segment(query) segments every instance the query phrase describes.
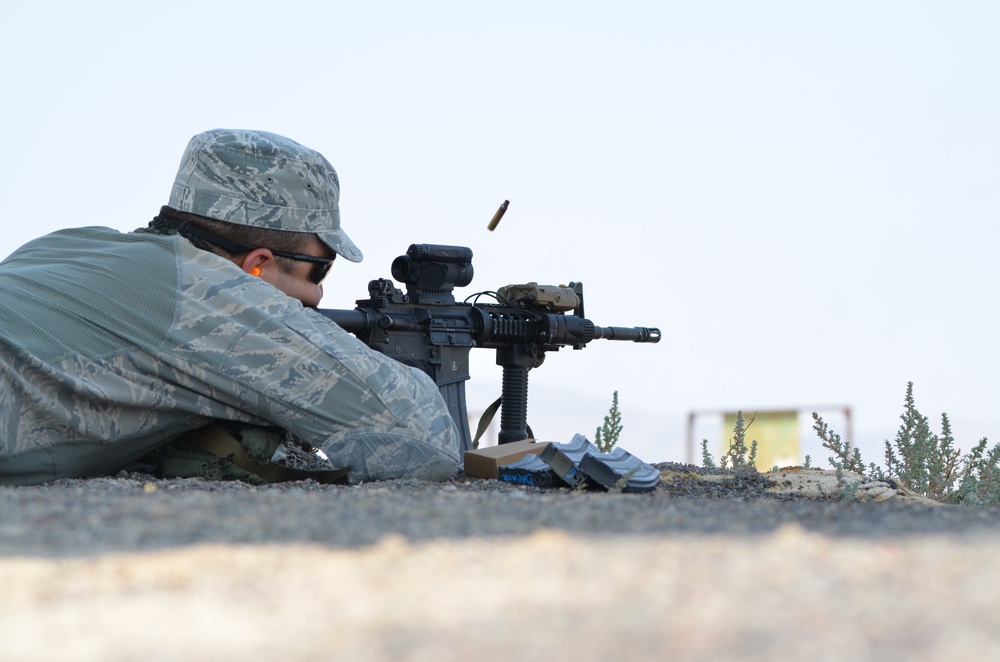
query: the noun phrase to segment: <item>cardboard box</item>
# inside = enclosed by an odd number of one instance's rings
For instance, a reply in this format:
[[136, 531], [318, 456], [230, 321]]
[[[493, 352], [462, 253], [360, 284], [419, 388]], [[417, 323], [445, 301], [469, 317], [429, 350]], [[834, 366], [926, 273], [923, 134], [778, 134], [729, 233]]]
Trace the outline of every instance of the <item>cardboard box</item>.
[[493, 479], [497, 478], [499, 467], [516, 461], [531, 453], [539, 453], [548, 446], [550, 442], [536, 442], [532, 439], [520, 441], [467, 451], [464, 456], [464, 472], [468, 475], [478, 477]]

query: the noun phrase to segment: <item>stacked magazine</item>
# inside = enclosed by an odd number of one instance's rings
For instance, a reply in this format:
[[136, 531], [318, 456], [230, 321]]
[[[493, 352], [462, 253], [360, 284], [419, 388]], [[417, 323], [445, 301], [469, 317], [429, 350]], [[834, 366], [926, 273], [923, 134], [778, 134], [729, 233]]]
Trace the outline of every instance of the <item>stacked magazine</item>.
[[498, 479], [507, 482], [546, 488], [578, 488], [599, 489], [632, 493], [654, 491], [661, 477], [659, 471], [621, 448], [615, 448], [604, 454], [583, 435], [576, 434], [569, 443], [550, 443], [540, 453], [530, 454], [514, 463], [501, 466], [498, 471]]

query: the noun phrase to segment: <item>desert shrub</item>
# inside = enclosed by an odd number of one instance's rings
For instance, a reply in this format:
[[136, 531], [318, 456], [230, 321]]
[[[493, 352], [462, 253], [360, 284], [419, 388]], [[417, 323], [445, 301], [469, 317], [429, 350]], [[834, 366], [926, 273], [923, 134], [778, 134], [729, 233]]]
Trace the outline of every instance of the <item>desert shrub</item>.
[[955, 447], [948, 414], [941, 414], [941, 431], [938, 435], [932, 431], [928, 419], [916, 408], [912, 382], [907, 384], [900, 427], [893, 441], [885, 440], [885, 469], [872, 463], [865, 465], [857, 448], [852, 448], [830, 429], [820, 416], [813, 411], [814, 427], [824, 446], [834, 454], [829, 461], [838, 472], [852, 471], [873, 479], [892, 479], [902, 486], [922, 496], [948, 503], [962, 503], [970, 505], [1000, 505], [1000, 444], [987, 451], [987, 441], [985, 437], [965, 456]]

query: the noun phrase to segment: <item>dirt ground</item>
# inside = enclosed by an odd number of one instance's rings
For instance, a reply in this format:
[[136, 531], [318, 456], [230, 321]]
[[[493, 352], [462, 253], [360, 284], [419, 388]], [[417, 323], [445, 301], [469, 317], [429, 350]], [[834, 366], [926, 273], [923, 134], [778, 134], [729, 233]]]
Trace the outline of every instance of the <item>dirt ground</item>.
[[992, 509], [774, 499], [766, 497], [547, 493], [471, 480], [442, 485], [408, 483], [339, 487], [293, 484], [281, 488], [207, 485], [198, 481], [154, 481], [135, 476], [102, 481], [68, 481], [41, 488], [0, 488], [0, 588], [2, 660], [184, 660], [249, 659], [455, 660], [548, 659], [612, 660], [914, 660], [995, 659], [1000, 653], [1000, 514]]

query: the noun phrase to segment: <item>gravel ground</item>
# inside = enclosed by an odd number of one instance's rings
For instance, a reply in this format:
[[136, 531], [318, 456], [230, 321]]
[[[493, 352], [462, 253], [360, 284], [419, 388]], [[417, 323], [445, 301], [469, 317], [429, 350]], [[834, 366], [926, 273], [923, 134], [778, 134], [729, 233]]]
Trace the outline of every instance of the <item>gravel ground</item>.
[[464, 660], [470, 659], [695, 660], [934, 660], [1000, 657], [1000, 509], [774, 498], [763, 495], [761, 481], [742, 476], [723, 484], [664, 488], [642, 495], [532, 489], [461, 476], [443, 485], [406, 481], [329, 487], [307, 482], [269, 486], [158, 479], [136, 472], [115, 477], [0, 489], [0, 637], [3, 660], [82, 660], [349, 659]]

